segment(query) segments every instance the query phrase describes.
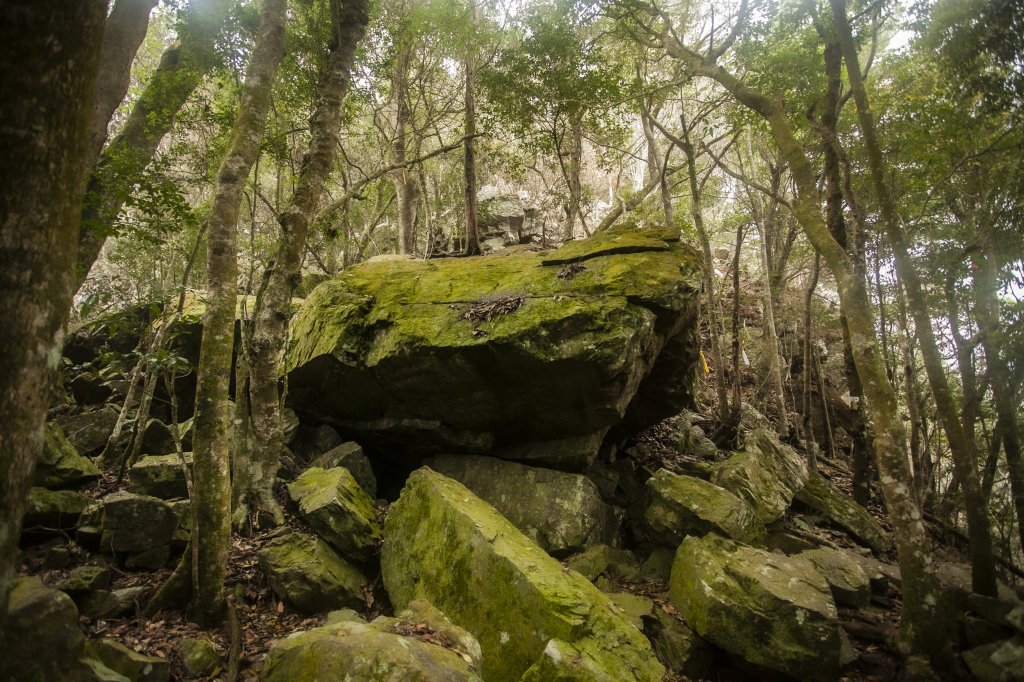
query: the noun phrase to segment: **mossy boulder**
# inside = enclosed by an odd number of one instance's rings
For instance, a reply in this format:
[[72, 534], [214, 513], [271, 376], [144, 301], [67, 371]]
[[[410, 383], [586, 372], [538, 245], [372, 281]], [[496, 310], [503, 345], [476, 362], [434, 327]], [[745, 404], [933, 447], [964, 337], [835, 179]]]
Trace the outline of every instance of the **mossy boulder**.
[[175, 647], [185, 672], [190, 677], [209, 677], [221, 662], [222, 658], [215, 645], [211, 640], [204, 638], [184, 637], [176, 643]]
[[431, 606], [420, 603], [417, 612], [404, 612], [396, 618], [381, 617], [368, 624], [353, 619], [337, 621], [321, 627], [291, 635], [273, 646], [267, 656], [260, 678], [266, 682], [292, 682], [296, 680], [361, 680], [379, 682], [482, 682], [479, 673], [479, 646], [469, 634], [453, 625]]
[[[189, 497], [185, 473], [182, 468], [182, 462], [178, 453], [164, 455], [153, 455], [142, 457], [130, 468], [128, 489], [132, 492], [166, 500], [183, 499]], [[183, 453], [186, 466], [190, 472], [194, 461], [192, 452]]]
[[261, 564], [269, 585], [280, 598], [302, 612], [311, 614], [343, 608], [360, 608], [364, 605], [362, 589], [367, 580], [361, 571], [341, 557], [333, 548], [320, 538], [302, 533], [288, 532], [266, 544], [260, 551]]
[[33, 485], [53, 489], [74, 487], [99, 476], [100, 472], [95, 463], [80, 454], [65, 436], [60, 426], [54, 422], [48, 422], [45, 427], [43, 452], [36, 466]]
[[170, 665], [167, 660], [137, 652], [110, 638], [102, 638], [87, 641], [86, 650], [88, 657], [99, 661], [106, 667], [134, 682], [167, 682], [170, 678]]
[[836, 608], [825, 580], [808, 561], [771, 553], [737, 543], [714, 534], [701, 538], [690, 536], [685, 538], [677, 551], [670, 581], [670, 598], [688, 625], [708, 641], [756, 665], [780, 671], [797, 679], [816, 680], [835, 680], [840, 672], [842, 639]]
[[106, 444], [115, 427], [120, 412], [114, 405], [105, 405], [97, 409], [88, 410], [60, 415], [54, 418], [54, 422], [60, 426], [67, 439], [78, 452], [84, 455], [93, 455], [98, 454]]
[[733, 455], [718, 466], [712, 478], [714, 483], [744, 500], [752, 507], [757, 520], [764, 524], [777, 520], [789, 507], [794, 497], [804, 486], [809, 475], [805, 462], [793, 449], [781, 443], [775, 435], [764, 429], [758, 429], [747, 435], [743, 450]]
[[593, 582], [600, 576], [604, 574], [628, 582], [634, 582], [639, 581], [641, 573], [638, 561], [631, 551], [602, 544], [592, 547], [581, 553], [568, 558], [565, 563], [571, 569], [576, 571]]
[[382, 536], [381, 529], [376, 520], [376, 511], [373, 501], [359, 485], [346, 468], [321, 469], [314, 466], [303, 473], [288, 486], [289, 497], [297, 505], [301, 515], [319, 535], [346, 556], [357, 561], [367, 561], [377, 553]]
[[85, 494], [70, 490], [51, 490], [44, 488], [32, 488], [29, 494], [25, 514], [22, 525], [22, 532], [29, 534], [44, 534], [57, 533], [75, 528], [81, 515], [92, 503], [92, 499]]
[[580, 575], [566, 570], [493, 508], [459, 483], [425, 467], [412, 473], [398, 501], [391, 508], [385, 526], [382, 566], [383, 582], [394, 605], [399, 609], [416, 599], [425, 599], [436, 605], [454, 622], [476, 635], [483, 652], [483, 678], [497, 682], [519, 679], [533, 664], [546, 665], [542, 660], [549, 646], [561, 651], [563, 643], [611, 678], [625, 682], [662, 679], [663, 671], [644, 636], [621, 615], [606, 596]]
[[618, 520], [613, 509], [602, 500], [595, 484], [585, 476], [521, 464], [490, 457], [463, 455], [447, 455], [429, 459], [425, 463], [436, 471], [460, 482], [493, 507], [550, 554], [560, 557], [602, 543], [613, 542], [618, 528]]
[[709, 676], [714, 660], [714, 649], [679, 618], [668, 613], [662, 607], [656, 607], [646, 625], [645, 632], [648, 636], [660, 661], [670, 670], [689, 679], [705, 679]]
[[87, 667], [80, 661], [85, 651], [85, 638], [79, 627], [79, 613], [71, 598], [62, 592], [45, 586], [38, 577], [15, 578], [8, 597], [8, 607], [3, 638], [0, 642], [0, 679], [22, 682], [49, 682], [53, 680], [83, 681], [89, 679], [90, 674]]
[[[689, 400], [697, 351], [693, 338], [701, 273], [699, 254], [665, 231], [637, 229], [627, 224], [547, 254], [519, 251], [475, 258], [419, 260], [390, 259], [362, 264], [316, 287], [297, 314], [287, 359], [290, 405], [308, 421], [334, 424], [371, 450], [400, 449], [412, 455], [471, 452], [580, 468], [593, 458], [605, 433], [625, 418], [639, 427], [676, 413]], [[561, 264], [569, 262], [580, 266], [569, 274]]]
[[836, 603], [855, 608], [864, 608], [870, 603], [871, 589], [868, 575], [858, 562], [846, 550], [824, 547], [815, 549], [802, 552], [796, 556], [810, 562], [826, 580]]
[[87, 565], [74, 568], [65, 579], [56, 587], [74, 598], [99, 589], [104, 589], [110, 586], [112, 578], [112, 571], [109, 567], [97, 565]]
[[886, 550], [892, 543], [891, 538], [871, 516], [868, 512], [817, 472], [810, 472], [804, 485], [796, 494], [796, 499], [811, 509], [823, 515], [833, 524], [843, 530], [877, 554]]
[[370, 498], [377, 498], [377, 481], [370, 462], [360, 445], [354, 442], [344, 442], [318, 456], [310, 463], [310, 467], [316, 467], [327, 469], [342, 467], [348, 470]]
[[651, 492], [645, 518], [657, 540], [676, 547], [686, 535], [703, 535], [712, 531], [740, 541], [752, 544], [763, 544], [765, 536], [764, 526], [756, 518], [753, 510], [749, 504], [727, 490], [702, 479], [676, 474], [661, 468], [645, 483]]
[[178, 524], [178, 518], [170, 505], [163, 500], [151, 496], [141, 495], [125, 491], [119, 491], [102, 498], [102, 514], [100, 548], [126, 556], [127, 568], [154, 569], [163, 566], [169, 557], [170, 545]]

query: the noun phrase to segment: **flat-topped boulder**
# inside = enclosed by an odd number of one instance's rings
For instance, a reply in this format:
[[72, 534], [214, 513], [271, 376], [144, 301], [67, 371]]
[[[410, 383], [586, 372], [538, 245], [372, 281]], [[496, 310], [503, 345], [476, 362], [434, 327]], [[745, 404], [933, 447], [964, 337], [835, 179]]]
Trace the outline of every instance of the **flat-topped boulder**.
[[319, 285], [306, 300], [296, 317], [287, 358], [289, 404], [308, 422], [331, 424], [372, 451], [395, 449], [414, 455], [469, 452], [580, 469], [593, 458], [607, 431], [625, 420], [632, 426], [643, 426], [678, 412], [689, 398], [697, 352], [694, 335], [701, 270], [699, 254], [665, 230], [640, 230], [627, 224], [549, 252], [511, 250], [486, 257], [430, 260], [388, 259], [365, 263]]
[[66, 437], [60, 425], [55, 422], [48, 422], [45, 426], [44, 445], [41, 457], [36, 466], [34, 476], [34, 485], [52, 489], [71, 488], [96, 478], [100, 475], [99, 469], [93, 461], [79, 453]]
[[764, 527], [757, 519], [750, 505], [732, 493], [710, 482], [697, 478], [675, 474], [665, 469], [660, 469], [645, 483], [651, 493], [645, 516], [647, 523], [655, 533], [657, 540], [676, 546], [688, 535], [703, 535], [711, 531], [751, 544], [763, 544], [765, 536]]
[[[419, 598], [431, 602], [455, 623], [471, 632], [482, 646], [482, 678], [499, 682], [529, 679], [612, 679], [622, 682], [660, 681], [665, 673], [646, 639], [600, 590], [576, 572], [565, 569], [491, 507], [458, 482], [424, 467], [412, 473], [398, 501], [392, 505], [386, 522], [382, 561], [382, 579], [396, 610]], [[573, 661], [597, 677], [558, 677], [562, 664]], [[572, 651], [572, 658], [559, 658]]]

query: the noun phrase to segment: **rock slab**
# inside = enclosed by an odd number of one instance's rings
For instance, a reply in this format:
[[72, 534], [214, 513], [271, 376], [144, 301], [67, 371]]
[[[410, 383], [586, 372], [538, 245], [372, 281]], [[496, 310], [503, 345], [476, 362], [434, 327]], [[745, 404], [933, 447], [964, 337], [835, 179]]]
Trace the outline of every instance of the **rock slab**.
[[702, 535], [713, 531], [739, 541], [754, 544], [763, 544], [765, 539], [764, 527], [757, 519], [751, 505], [722, 487], [695, 477], [679, 475], [661, 468], [646, 483], [651, 495], [644, 517], [658, 540], [676, 547], [686, 535]]
[[385, 527], [382, 566], [384, 584], [394, 605], [399, 609], [417, 599], [427, 599], [479, 640], [483, 654], [483, 678], [497, 682], [520, 679], [535, 664], [542, 667], [557, 664], [551, 652], [564, 652], [568, 646], [582, 667], [596, 669], [621, 682], [660, 680], [664, 673], [645, 637], [622, 616], [605, 595], [577, 573], [566, 570], [502, 516], [464, 486], [426, 467], [412, 473], [398, 501], [392, 506]]

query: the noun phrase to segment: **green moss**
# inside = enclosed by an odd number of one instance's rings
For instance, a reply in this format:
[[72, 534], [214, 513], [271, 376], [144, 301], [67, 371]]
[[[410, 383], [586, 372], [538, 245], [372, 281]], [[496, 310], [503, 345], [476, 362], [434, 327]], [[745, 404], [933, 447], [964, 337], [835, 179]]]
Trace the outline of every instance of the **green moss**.
[[796, 499], [827, 517], [830, 521], [873, 550], [876, 554], [882, 552], [890, 546], [892, 541], [889, 536], [864, 508], [857, 504], [847, 495], [840, 491], [826, 479], [816, 472], [810, 472], [804, 487], [796, 495]]
[[347, 469], [340, 467], [329, 469], [310, 467], [288, 486], [289, 495], [293, 502], [297, 502], [301, 514], [318, 534], [348, 556], [357, 560], [368, 560], [375, 554], [382, 536], [380, 527], [376, 521], [376, 510], [372, 501]]
[[646, 511], [646, 521], [660, 537], [676, 546], [688, 534], [702, 535], [712, 530], [742, 542], [763, 545], [765, 540], [764, 526], [758, 522], [751, 507], [744, 501], [723, 488], [702, 479], [678, 475], [662, 468], [647, 481], [647, 486], [653, 493]]
[[789, 447], [780, 443], [774, 435], [763, 429], [757, 429], [747, 436], [744, 450], [733, 455], [719, 466], [712, 478], [713, 482], [749, 503], [759, 521], [766, 524], [776, 520], [789, 508], [793, 498], [806, 484], [808, 473], [804, 461]]
[[484, 675], [488, 680], [515, 680], [536, 661], [551, 639], [559, 639], [587, 652], [603, 669], [615, 671], [618, 680], [659, 680], [663, 672], [644, 637], [620, 615], [605, 596], [578, 573], [568, 572], [494, 510], [458, 483], [426, 468], [414, 472], [386, 521], [382, 565], [384, 580], [393, 603], [399, 608], [415, 599], [426, 599], [443, 610], [448, 617], [477, 636], [483, 651]]
[[288, 533], [269, 542], [260, 552], [261, 563], [269, 584], [276, 594], [304, 613], [315, 613], [342, 608], [359, 608], [363, 607], [362, 586], [367, 582], [364, 575], [354, 566], [348, 563], [325, 542], [315, 537], [299, 533]]
[[711, 534], [703, 538], [686, 537], [677, 552], [670, 582], [670, 597], [688, 625], [709, 641], [758, 665], [781, 671], [799, 679], [833, 680], [839, 673], [841, 639], [836, 610], [825, 581], [808, 562], [759, 550]]

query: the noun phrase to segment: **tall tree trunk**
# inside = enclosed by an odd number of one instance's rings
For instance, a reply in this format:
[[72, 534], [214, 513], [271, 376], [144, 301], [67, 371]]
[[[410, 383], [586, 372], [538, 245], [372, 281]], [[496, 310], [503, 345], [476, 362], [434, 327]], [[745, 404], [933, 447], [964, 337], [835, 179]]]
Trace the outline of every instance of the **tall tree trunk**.
[[0, 365], [0, 527], [0, 637], [6, 615], [9, 588], [14, 577], [22, 517], [35, 464], [43, 447], [44, 423], [62, 347], [73, 290], [73, 272], [87, 156], [89, 124], [107, 6], [94, 0], [7, 0], [0, 7], [0, 129], [0, 307], [4, 330], [4, 351]]
[[412, 122], [412, 113], [409, 103], [407, 93], [412, 47], [404, 44], [400, 47], [396, 60], [393, 88], [396, 111], [396, 124], [393, 148], [393, 162], [398, 168], [393, 175], [398, 207], [398, 254], [413, 254], [415, 249], [416, 187], [412, 170], [406, 166], [408, 141], [408, 129]]
[[892, 249], [897, 271], [903, 283], [929, 381], [939, 416], [948, 439], [954, 464], [964, 490], [964, 502], [967, 519], [972, 569], [972, 587], [975, 592], [992, 596], [996, 595], [996, 577], [988, 515], [981, 491], [977, 468], [977, 454], [974, 440], [964, 432], [932, 327], [927, 299], [917, 271], [911, 260], [897, 211], [885, 178], [885, 166], [859, 64], [859, 59], [846, 13], [846, 0], [830, 0], [835, 25], [857, 111], [868, 159], [868, 164], [886, 235]]
[[760, 242], [760, 254], [763, 277], [763, 301], [762, 305], [764, 317], [764, 352], [768, 357], [769, 389], [771, 393], [771, 399], [778, 414], [778, 433], [785, 438], [789, 433], [789, 424], [782, 380], [779, 342], [775, 319], [770, 272], [767, 251], [767, 239], [768, 231], [765, 225], [759, 222]]
[[[725, 378], [725, 355], [722, 345], [723, 332], [718, 314], [718, 299], [715, 292], [715, 271], [709, 236], [704, 222], [702, 198], [697, 176], [696, 155], [685, 116], [681, 112], [680, 117], [683, 144], [682, 149], [685, 155], [691, 199], [690, 206], [691, 216], [701, 244], [704, 263], [704, 283], [705, 297], [711, 330], [711, 344], [712, 356], [715, 367], [715, 380], [719, 419], [724, 422], [730, 411]], [[733, 409], [738, 410], [740, 405], [734, 404]], [[734, 344], [738, 344], [738, 337], [734, 337]], [[739, 379], [736, 373], [733, 380]]]
[[783, 157], [788, 163], [797, 189], [793, 212], [811, 243], [822, 256], [834, 275], [850, 331], [853, 356], [875, 419], [875, 448], [883, 491], [893, 525], [904, 589], [904, 599], [901, 617], [901, 639], [910, 652], [926, 655], [939, 669], [951, 669], [953, 662], [947, 634], [938, 615], [939, 585], [921, 515], [912, 487], [912, 476], [906, 454], [904, 437], [895, 392], [888, 381], [879, 353], [875, 322], [863, 278], [857, 276], [852, 259], [831, 235], [821, 213], [815, 175], [805, 151], [796, 137], [784, 110], [779, 102], [748, 87], [724, 69], [685, 47], [667, 29], [659, 35], [669, 54], [686, 64], [692, 73], [713, 79], [744, 105], [766, 120]]
[[1008, 359], [1001, 341], [1004, 337], [999, 311], [997, 268], [998, 258], [993, 236], [987, 224], [978, 225], [977, 248], [971, 252], [972, 271], [976, 301], [975, 313], [981, 335], [981, 342], [989, 370], [997, 418], [996, 431], [1001, 435], [1009, 475], [1012, 500], [1017, 517], [1017, 525], [1022, 547], [1024, 547], [1024, 458], [1022, 460], [1020, 433], [1017, 415], [1019, 403], [1016, 399]]
[[[481, 254], [479, 239], [475, 146], [476, 124], [475, 90], [476, 86], [476, 63], [475, 42], [469, 41], [464, 65], [465, 73], [465, 88], [464, 99], [465, 107], [464, 122], [464, 186], [466, 239], [465, 252], [468, 257]], [[477, 20], [477, 7], [476, 0], [469, 0], [469, 19], [471, 27], [475, 28]]]
[[113, 233], [115, 222], [128, 195], [128, 186], [151, 161], [161, 140], [169, 132], [178, 113], [207, 73], [216, 63], [214, 41], [233, 4], [232, 0], [194, 0], [187, 9], [179, 43], [164, 51], [157, 68], [121, 130], [102, 153], [88, 181], [82, 213], [82, 222], [74, 284], [76, 291], [86, 279], [108, 236]]
[[311, 124], [310, 146], [304, 155], [294, 195], [279, 217], [281, 232], [265, 288], [257, 304], [249, 346], [251, 449], [235, 461], [233, 486], [234, 508], [232, 519], [236, 528], [247, 531], [255, 518], [257, 527], [282, 524], [283, 515], [273, 496], [273, 487], [279, 467], [281, 451], [284, 445], [279, 383], [281, 358], [286, 344], [292, 297], [301, 280], [301, 267], [310, 223], [322, 196], [327, 178], [334, 163], [342, 121], [342, 104], [351, 80], [350, 73], [358, 43], [362, 39], [368, 20], [368, 0], [332, 0], [333, 40]]
[[224, 607], [224, 582], [230, 545], [231, 519], [231, 486], [229, 470], [232, 413], [229, 392], [238, 286], [236, 235], [242, 193], [260, 149], [271, 99], [274, 77], [284, 52], [284, 30], [287, 0], [264, 0], [256, 46], [250, 59], [228, 150], [220, 169], [208, 219], [207, 284], [207, 309], [204, 317], [197, 381], [193, 444], [194, 453], [193, 504], [194, 525], [192, 543], [195, 588], [193, 614], [200, 623], [212, 625], [221, 621]]
[[803, 382], [803, 393], [802, 410], [805, 447], [809, 467], [812, 471], [817, 469], [816, 452], [816, 445], [813, 432], [811, 401], [812, 375], [812, 309], [813, 297], [817, 287], [820, 271], [820, 255], [816, 253], [810, 281], [807, 288], [805, 299], [804, 323]]
[[581, 117], [574, 116], [571, 120], [568, 132], [569, 142], [566, 158], [561, 160], [563, 171], [567, 185], [568, 197], [564, 206], [565, 220], [563, 228], [563, 239], [570, 239], [574, 238], [576, 221], [581, 217], [582, 191], [581, 177], [583, 148], [582, 143], [582, 122]]
[[647, 145], [648, 152], [647, 161], [647, 183], [657, 180], [660, 190], [663, 213], [666, 227], [671, 229], [675, 228], [674, 212], [671, 188], [668, 181], [667, 158], [671, 151], [671, 145], [663, 157], [660, 151], [652, 122], [653, 115], [647, 103], [641, 102], [641, 122]]
[[158, 0], [117, 0], [106, 21], [104, 32], [100, 65], [97, 76], [96, 91], [90, 125], [90, 135], [86, 168], [92, 169], [107, 139], [109, 122], [126, 95], [130, 83], [131, 67], [135, 56], [147, 32], [149, 17]]

